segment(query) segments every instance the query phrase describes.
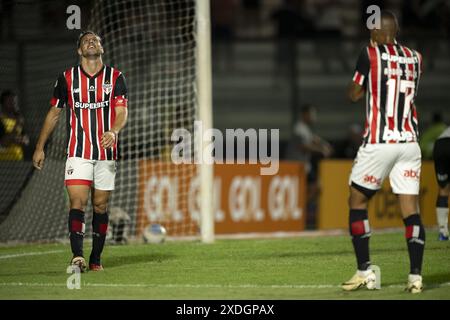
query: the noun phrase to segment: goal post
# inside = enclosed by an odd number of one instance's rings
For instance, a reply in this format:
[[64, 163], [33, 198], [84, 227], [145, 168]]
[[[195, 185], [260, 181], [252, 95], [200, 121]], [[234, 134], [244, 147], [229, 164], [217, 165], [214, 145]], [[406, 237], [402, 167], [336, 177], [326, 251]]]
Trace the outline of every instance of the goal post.
[[[203, 0], [196, 0], [197, 60], [197, 73], [198, 103], [199, 119], [202, 123], [204, 135], [200, 140], [202, 151], [212, 139], [211, 133], [212, 123], [212, 79], [211, 56], [211, 34], [210, 11], [210, 2]], [[201, 238], [203, 243], [210, 243], [214, 242], [214, 219], [213, 200], [211, 190], [213, 190], [213, 167], [211, 159], [206, 159], [212, 154], [202, 154], [203, 160], [200, 164], [200, 189], [201, 201], [200, 205], [201, 219]]]

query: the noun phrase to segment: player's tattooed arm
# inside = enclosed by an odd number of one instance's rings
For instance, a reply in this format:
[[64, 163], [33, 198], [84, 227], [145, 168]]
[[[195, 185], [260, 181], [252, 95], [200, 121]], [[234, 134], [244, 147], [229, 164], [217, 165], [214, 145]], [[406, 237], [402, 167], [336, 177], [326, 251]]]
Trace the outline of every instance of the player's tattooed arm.
[[349, 86], [348, 91], [348, 97], [352, 102], [356, 102], [363, 98], [364, 96], [365, 91], [364, 87], [361, 86], [352, 81]]
[[116, 116], [114, 124], [110, 130], [104, 133], [101, 139], [101, 144], [103, 148], [107, 149], [113, 147], [113, 146], [117, 140], [117, 136], [120, 130], [125, 126], [127, 119], [128, 114], [127, 112], [127, 108], [125, 107], [120, 107], [116, 106], [115, 110], [116, 114]]
[[36, 169], [41, 170], [43, 167], [45, 158], [44, 147], [49, 137], [53, 131], [57, 123], [60, 114], [63, 109], [52, 106], [47, 114], [45, 121], [40, 133], [33, 157], [33, 164]]

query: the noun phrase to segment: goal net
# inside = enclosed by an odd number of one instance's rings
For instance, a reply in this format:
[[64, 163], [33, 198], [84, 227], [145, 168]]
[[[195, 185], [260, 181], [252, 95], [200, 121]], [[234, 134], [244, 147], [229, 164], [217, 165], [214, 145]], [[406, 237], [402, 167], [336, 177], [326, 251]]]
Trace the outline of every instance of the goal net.
[[[174, 129], [181, 127], [193, 133], [194, 122], [198, 117], [196, 58], [196, 0], [126, 0], [104, 1], [99, 0], [94, 2], [90, 15], [89, 28], [102, 36], [105, 53], [103, 58], [105, 63], [121, 70], [125, 75], [128, 87], [129, 115], [127, 126], [122, 131], [119, 138], [121, 159], [118, 163], [116, 179], [116, 189], [111, 196], [110, 205], [111, 218], [119, 213], [128, 216], [127, 230], [129, 237], [140, 236], [146, 226], [157, 223], [165, 227], [170, 236], [188, 236], [199, 235], [199, 171], [197, 165], [174, 165], [169, 157], [175, 142], [170, 140]], [[0, 241], [23, 240], [27, 241], [67, 239], [68, 200], [64, 185], [65, 144], [66, 140], [65, 117], [62, 116], [47, 146], [45, 168], [40, 172], [33, 172], [21, 190], [20, 195], [9, 209], [7, 217], [0, 226]], [[91, 236], [92, 207], [89, 203], [86, 213], [86, 238]], [[57, 63], [69, 68], [77, 60], [65, 58]], [[39, 109], [42, 114], [47, 113], [50, 96], [47, 96], [47, 105], [43, 102]], [[54, 63], [51, 59], [34, 61], [34, 63]], [[74, 43], [65, 50], [76, 50]], [[46, 85], [52, 90], [54, 80]], [[42, 125], [41, 121], [35, 124], [40, 129]], [[32, 91], [28, 100], [33, 101]], [[36, 87], [36, 95], [42, 95]], [[56, 80], [57, 72], [52, 75]]]

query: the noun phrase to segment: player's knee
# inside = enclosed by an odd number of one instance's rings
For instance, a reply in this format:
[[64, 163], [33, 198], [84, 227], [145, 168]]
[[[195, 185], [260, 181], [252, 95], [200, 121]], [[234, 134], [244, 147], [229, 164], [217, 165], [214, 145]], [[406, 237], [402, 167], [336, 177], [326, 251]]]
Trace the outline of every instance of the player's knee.
[[399, 203], [402, 215], [404, 218], [417, 213], [419, 212], [418, 197], [418, 195], [401, 195], [403, 194], [399, 195]]
[[367, 208], [368, 203], [369, 199], [368, 197], [352, 187], [350, 189], [350, 195], [348, 199], [348, 203], [350, 208], [357, 209], [363, 209]]
[[362, 199], [358, 197], [356, 199], [354, 196], [350, 195], [348, 202], [349, 207], [353, 209], [364, 209], [366, 208], [368, 203]]
[[107, 210], [107, 203], [94, 203], [93, 208], [94, 206], [94, 211], [101, 214], [106, 212]]
[[77, 209], [83, 211], [85, 211], [87, 206], [87, 200], [86, 202], [81, 199], [71, 199], [71, 209]]

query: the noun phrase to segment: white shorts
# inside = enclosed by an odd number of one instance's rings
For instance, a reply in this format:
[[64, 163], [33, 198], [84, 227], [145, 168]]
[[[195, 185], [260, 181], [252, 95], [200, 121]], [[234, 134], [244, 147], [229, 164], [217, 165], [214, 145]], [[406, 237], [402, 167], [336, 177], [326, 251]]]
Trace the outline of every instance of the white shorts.
[[421, 151], [418, 143], [400, 143], [398, 144], [367, 144], [360, 147], [354, 162], [349, 181], [349, 185], [353, 183], [370, 190], [379, 190], [385, 178], [389, 175], [390, 182], [392, 189], [395, 194], [408, 194], [419, 195], [421, 164]]
[[66, 162], [65, 173], [65, 186], [74, 185], [85, 185], [92, 186], [96, 189], [101, 190], [110, 191], [114, 190], [115, 185], [116, 165], [116, 160], [91, 160], [75, 157], [69, 157]]

